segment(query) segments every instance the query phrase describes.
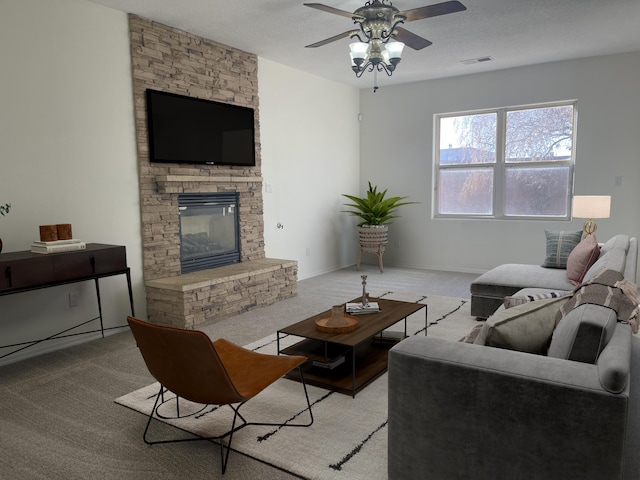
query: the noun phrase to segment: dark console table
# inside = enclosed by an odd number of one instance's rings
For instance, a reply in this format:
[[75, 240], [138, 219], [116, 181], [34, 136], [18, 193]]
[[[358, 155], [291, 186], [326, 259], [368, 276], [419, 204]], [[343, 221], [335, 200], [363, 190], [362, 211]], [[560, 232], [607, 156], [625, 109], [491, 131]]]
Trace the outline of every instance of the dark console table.
[[[125, 246], [121, 246], [91, 243], [86, 245], [86, 249], [70, 252], [41, 254], [24, 251], [0, 254], [0, 296], [12, 294], [85, 281], [94, 280], [98, 304], [98, 316], [45, 338], [8, 345], [0, 345], [0, 350], [13, 347], [17, 349], [5, 354], [0, 354], [0, 359], [42, 342], [70, 336], [101, 332], [103, 338], [105, 329], [103, 323], [99, 279], [105, 277], [124, 274], [126, 277], [132, 316], [135, 315], [130, 272], [127, 266]], [[99, 319], [101, 328], [77, 333], [71, 333], [74, 329]], [[128, 325], [123, 325], [115, 328], [122, 328]]]

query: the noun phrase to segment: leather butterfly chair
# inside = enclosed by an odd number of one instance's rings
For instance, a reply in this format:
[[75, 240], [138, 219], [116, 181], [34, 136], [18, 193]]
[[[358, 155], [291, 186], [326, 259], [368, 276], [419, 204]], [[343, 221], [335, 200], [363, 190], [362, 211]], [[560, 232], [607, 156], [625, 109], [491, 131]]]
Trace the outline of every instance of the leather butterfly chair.
[[[308, 358], [301, 356], [283, 356], [262, 354], [250, 351], [223, 339], [213, 341], [202, 331], [180, 329], [157, 325], [129, 316], [127, 319], [149, 372], [161, 385], [143, 435], [144, 443], [152, 444], [199, 440], [217, 440], [220, 445], [222, 473], [225, 473], [234, 432], [249, 425], [263, 425], [282, 426], [281, 424], [248, 422], [238, 411], [245, 403], [294, 368], [298, 369], [311, 421], [305, 424], [285, 424], [285, 426], [307, 427], [313, 423], [313, 417], [301, 366]], [[231, 429], [222, 435], [206, 438], [202, 437], [171, 440], [148, 441], [147, 434], [150, 423], [159, 406], [166, 390], [171, 391], [178, 397], [204, 405], [229, 405], [234, 411]], [[224, 438], [228, 436], [228, 445], [224, 447]], [[242, 422], [236, 427], [237, 418]]]

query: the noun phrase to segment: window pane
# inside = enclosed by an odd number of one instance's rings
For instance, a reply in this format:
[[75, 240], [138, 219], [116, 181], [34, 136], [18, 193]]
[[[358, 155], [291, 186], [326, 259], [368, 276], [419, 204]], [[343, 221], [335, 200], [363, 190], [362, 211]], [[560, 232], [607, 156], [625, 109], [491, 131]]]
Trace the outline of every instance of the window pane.
[[439, 141], [440, 155], [440, 165], [483, 163], [495, 163], [496, 139], [496, 120], [497, 116], [494, 112], [486, 114], [469, 115], [461, 116], [440, 118], [440, 137]]
[[491, 214], [493, 202], [493, 168], [474, 168], [469, 169], [441, 170], [439, 180], [439, 214]]
[[570, 168], [566, 166], [560, 167], [538, 168], [507, 168], [505, 180], [506, 184], [505, 211], [506, 215], [523, 216], [567, 216], [567, 194], [569, 183]]
[[506, 118], [506, 153], [505, 157], [507, 162], [557, 161], [570, 159], [571, 155], [573, 132], [573, 105], [508, 111]]

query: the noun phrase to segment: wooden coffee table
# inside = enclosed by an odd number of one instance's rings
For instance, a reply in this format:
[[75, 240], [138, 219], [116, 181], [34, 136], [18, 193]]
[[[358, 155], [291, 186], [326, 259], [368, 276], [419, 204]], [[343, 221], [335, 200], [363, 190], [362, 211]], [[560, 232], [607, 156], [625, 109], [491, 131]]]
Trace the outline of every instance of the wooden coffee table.
[[[325, 311], [277, 331], [277, 342], [278, 354], [301, 355], [310, 358], [304, 365], [304, 374], [306, 383], [353, 396], [381, 375], [387, 370], [388, 352], [393, 345], [406, 336], [406, 318], [424, 308], [425, 312], [425, 336], [427, 332], [427, 305], [386, 299], [370, 298], [371, 302], [378, 302], [382, 312], [358, 315], [359, 325], [353, 332], [335, 334], [322, 332], [316, 329], [315, 320], [331, 315], [331, 310]], [[384, 330], [404, 320], [404, 331], [390, 337], [383, 334]], [[302, 337], [301, 341], [288, 347], [280, 349], [280, 340], [288, 335]], [[290, 375], [291, 379], [300, 379], [295, 375]], [[357, 302], [362, 299], [356, 298], [350, 302]]]

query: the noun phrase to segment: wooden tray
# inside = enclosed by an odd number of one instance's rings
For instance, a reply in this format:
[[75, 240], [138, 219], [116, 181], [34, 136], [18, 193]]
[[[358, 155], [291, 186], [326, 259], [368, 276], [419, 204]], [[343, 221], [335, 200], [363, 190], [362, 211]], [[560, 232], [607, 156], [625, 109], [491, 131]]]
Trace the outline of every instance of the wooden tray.
[[358, 328], [359, 319], [354, 316], [345, 314], [343, 316], [345, 322], [344, 325], [335, 326], [327, 325], [327, 324], [333, 317], [330, 315], [326, 317], [315, 320], [317, 330], [327, 333], [345, 333], [353, 331]]

